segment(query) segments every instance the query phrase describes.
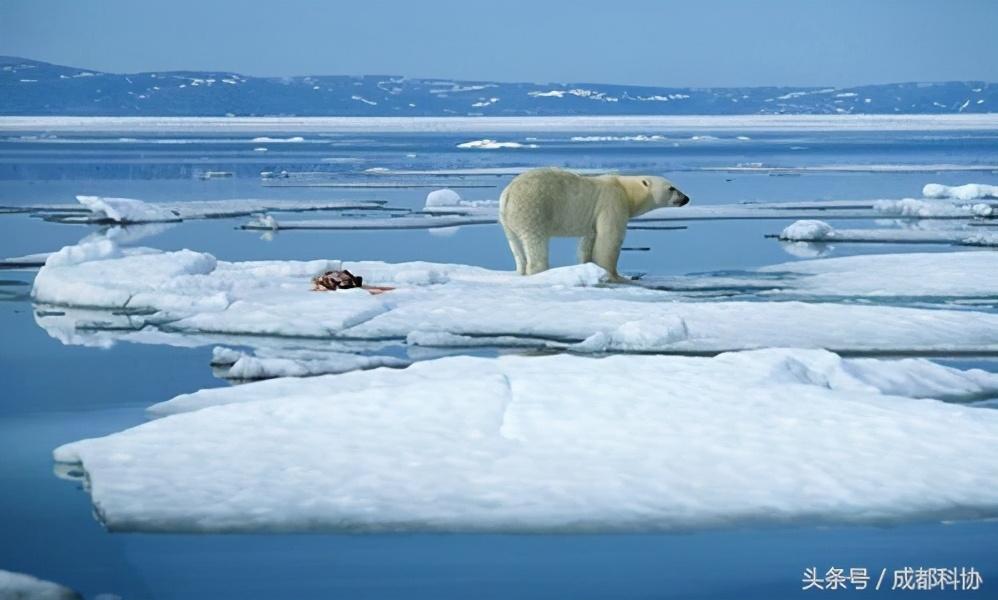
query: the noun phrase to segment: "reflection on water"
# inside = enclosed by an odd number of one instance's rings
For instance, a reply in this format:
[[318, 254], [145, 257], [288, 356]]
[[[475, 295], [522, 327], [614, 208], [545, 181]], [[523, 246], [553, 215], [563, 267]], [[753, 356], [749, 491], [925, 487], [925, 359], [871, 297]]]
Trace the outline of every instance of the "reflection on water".
[[[265, 354], [259, 339], [183, 336], [129, 329], [129, 315], [90, 314], [120, 327], [113, 331], [72, 328], [81, 311], [33, 308], [27, 295], [31, 271], [4, 271], [0, 273], [0, 454], [0, 569], [26, 573], [72, 587], [89, 597], [105, 592], [127, 598], [313, 597], [444, 598], [724, 597], [767, 598], [796, 596], [803, 567], [976, 566], [986, 584], [998, 575], [994, 549], [998, 523], [915, 524], [885, 529], [864, 527], [743, 529], [674, 535], [554, 536], [452, 535], [251, 535], [109, 535], [91, 517], [89, 499], [79, 487], [53, 476], [51, 450], [62, 443], [127, 429], [146, 420], [145, 407], [195, 389], [228, 385], [211, 370], [214, 344]], [[752, 163], [784, 167], [836, 164], [998, 164], [998, 144], [993, 132], [954, 135], [906, 133], [797, 134], [752, 132], [752, 141], [734, 140], [735, 132], [718, 133], [719, 141], [697, 142], [665, 132], [637, 132], [678, 138], [664, 143], [577, 143], [568, 135], [542, 134], [536, 148], [495, 151], [459, 150], [455, 144], [486, 135], [379, 134], [305, 138], [305, 143], [256, 143], [201, 134], [190, 136], [78, 136], [0, 141], [0, 205], [73, 201], [76, 193], [134, 198], [155, 202], [241, 198], [387, 201], [390, 206], [413, 209], [423, 206], [426, 188], [344, 188], [265, 186], [260, 171], [310, 173], [309, 182], [374, 182], [437, 186], [462, 185], [462, 197], [473, 200], [495, 199], [513, 171], [533, 164], [668, 174], [699, 204], [792, 200], [896, 198], [919, 195], [923, 184], [998, 183], [994, 172], [805, 172], [796, 177], [700, 169]], [[51, 223], [20, 214], [0, 216], [0, 258], [50, 251], [94, 235], [169, 250], [191, 247], [230, 260], [338, 258], [348, 260], [461, 262], [496, 269], [512, 269], [503, 233], [493, 225], [435, 230], [247, 232], [236, 229], [244, 220], [228, 219], [124, 228]], [[800, 258], [900, 251], [949, 251], [946, 247], [889, 245], [781, 243], [763, 236], [781, 231], [787, 221], [689, 221], [687, 230], [630, 230], [621, 260], [622, 271], [656, 277], [723, 271], [726, 276]], [[495, 355], [499, 348], [439, 349], [387, 344], [360, 346], [293, 340], [268, 343], [269, 352], [347, 351], [415, 360], [456, 352]], [[573, 240], [554, 240], [551, 263], [562, 266], [576, 260]], [[993, 359], [967, 357], [940, 360], [946, 365], [998, 371]], [[758, 294], [759, 287], [688, 291], [718, 298]], [[506, 168], [503, 174], [433, 174], [441, 170]], [[995, 311], [995, 299], [964, 299], [960, 304]], [[417, 175], [377, 175], [371, 168], [424, 171]], [[206, 171], [229, 171], [234, 177], [199, 179]], [[285, 137], [282, 131], [246, 135]], [[538, 136], [526, 131], [509, 139]]]

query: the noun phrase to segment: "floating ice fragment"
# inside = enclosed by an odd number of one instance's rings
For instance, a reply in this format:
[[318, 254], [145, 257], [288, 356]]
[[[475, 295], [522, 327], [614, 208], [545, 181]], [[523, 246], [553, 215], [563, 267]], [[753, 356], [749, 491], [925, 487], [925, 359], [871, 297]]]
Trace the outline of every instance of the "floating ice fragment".
[[991, 246], [998, 245], [998, 236], [988, 232], [972, 232], [967, 228], [941, 229], [836, 229], [821, 221], [802, 220], [794, 223], [784, 229], [779, 236], [780, 240], [800, 242], [832, 242], [879, 243], [935, 243], [982, 246]]
[[784, 229], [780, 235], [780, 239], [792, 241], [821, 241], [826, 239], [829, 233], [834, 230], [830, 225], [822, 221], [816, 220], [799, 220]]
[[493, 149], [516, 148], [536, 148], [537, 144], [525, 144], [517, 142], [501, 142], [490, 139], [481, 139], [479, 140], [474, 140], [457, 144], [457, 148], [470, 149]]
[[178, 214], [168, 209], [137, 200], [122, 198], [112, 198], [77, 195], [77, 200], [84, 206], [91, 210], [98, 220], [102, 219], [119, 223], [168, 222], [181, 220]]
[[462, 201], [461, 196], [453, 190], [449, 189], [440, 189], [429, 192], [426, 197], [425, 206], [427, 208], [442, 206], [458, 206]]
[[246, 228], [255, 229], [270, 229], [275, 230], [280, 229], [278, 221], [272, 216], [268, 214], [263, 214], [249, 221], [245, 226]]
[[341, 352], [286, 353], [282, 356], [255, 356], [235, 351], [219, 353], [222, 349], [216, 348], [213, 354], [213, 364], [221, 364], [215, 360], [234, 360], [228, 364], [223, 375], [226, 379], [245, 380], [255, 380], [279, 377], [305, 377], [381, 367], [402, 367], [410, 363], [406, 360], [389, 356], [373, 356]]
[[983, 184], [973, 184], [973, 183], [957, 186], [948, 186], [940, 184], [931, 183], [924, 186], [923, 191], [923, 196], [933, 198], [954, 198], [962, 200], [969, 200], [987, 198], [998, 198], [998, 186]]
[[2, 570], [0, 570], [0, 599], [5, 600], [82, 600], [82, 596], [69, 588], [52, 582], [42, 580], [29, 575]]
[[879, 213], [907, 217], [930, 218], [934, 217], [987, 216], [992, 212], [987, 204], [963, 205], [957, 205], [947, 201], [906, 198], [898, 200], [877, 200], [874, 204], [874, 209]]

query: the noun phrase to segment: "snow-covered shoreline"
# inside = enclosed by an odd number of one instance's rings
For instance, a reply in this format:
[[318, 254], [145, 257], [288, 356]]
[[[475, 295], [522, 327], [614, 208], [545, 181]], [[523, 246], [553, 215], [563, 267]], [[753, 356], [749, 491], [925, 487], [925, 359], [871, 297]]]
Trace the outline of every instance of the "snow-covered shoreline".
[[0, 132], [45, 130], [55, 132], [81, 131], [88, 132], [185, 132], [207, 128], [217, 132], [236, 132], [327, 133], [390, 130], [406, 132], [479, 132], [543, 131], [639, 133], [662, 130], [687, 131], [703, 130], [842, 131], [957, 131], [998, 129], [998, 114], [930, 115], [749, 115], [715, 116], [596, 116], [540, 117], [83, 117], [63, 116], [41, 117], [0, 117]]

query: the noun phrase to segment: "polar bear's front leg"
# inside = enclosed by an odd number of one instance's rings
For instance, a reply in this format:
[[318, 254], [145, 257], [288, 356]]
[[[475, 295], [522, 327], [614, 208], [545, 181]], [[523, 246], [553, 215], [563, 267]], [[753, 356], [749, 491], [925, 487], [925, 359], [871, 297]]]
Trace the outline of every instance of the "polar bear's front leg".
[[521, 238], [521, 242], [526, 256], [526, 274], [531, 275], [542, 272], [548, 269], [548, 261], [549, 241], [546, 236], [533, 235]]
[[593, 258], [593, 253], [595, 241], [595, 232], [581, 238], [579, 242], [577, 255], [579, 263], [582, 264], [592, 262]]
[[617, 264], [626, 229], [627, 222], [626, 218], [603, 217], [598, 220], [596, 230], [595, 242], [593, 250], [593, 257], [595, 263], [606, 270], [610, 276], [611, 281], [619, 282], [626, 281], [624, 278], [620, 277], [617, 271]]

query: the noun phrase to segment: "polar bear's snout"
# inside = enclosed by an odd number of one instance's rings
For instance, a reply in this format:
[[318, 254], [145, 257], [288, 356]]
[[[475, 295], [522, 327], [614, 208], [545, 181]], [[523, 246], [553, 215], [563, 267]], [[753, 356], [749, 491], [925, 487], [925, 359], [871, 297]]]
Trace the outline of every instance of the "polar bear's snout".
[[677, 189], [673, 187], [671, 193], [670, 205], [675, 206], [684, 206], [690, 202], [690, 198], [684, 193]]

